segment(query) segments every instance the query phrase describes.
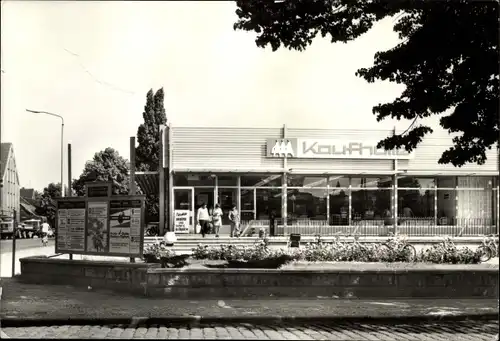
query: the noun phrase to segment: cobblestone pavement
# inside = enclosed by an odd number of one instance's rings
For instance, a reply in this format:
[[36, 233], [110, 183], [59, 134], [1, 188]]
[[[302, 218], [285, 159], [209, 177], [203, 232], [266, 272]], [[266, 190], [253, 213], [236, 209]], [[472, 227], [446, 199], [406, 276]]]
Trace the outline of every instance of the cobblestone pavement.
[[380, 324], [336, 323], [293, 324], [287, 323], [270, 325], [238, 324], [210, 324], [191, 326], [167, 326], [157, 325], [132, 327], [123, 325], [91, 326], [73, 326], [69, 325], [53, 327], [4, 328], [3, 332], [10, 338], [100, 338], [110, 339], [114, 338], [187, 339], [238, 339], [295, 340], [384, 340], [418, 341], [455, 340], [465, 341], [470, 340], [480, 340], [487, 341], [498, 340], [498, 321], [464, 321], [462, 322], [443, 322], [416, 324], [400, 324], [384, 325]]

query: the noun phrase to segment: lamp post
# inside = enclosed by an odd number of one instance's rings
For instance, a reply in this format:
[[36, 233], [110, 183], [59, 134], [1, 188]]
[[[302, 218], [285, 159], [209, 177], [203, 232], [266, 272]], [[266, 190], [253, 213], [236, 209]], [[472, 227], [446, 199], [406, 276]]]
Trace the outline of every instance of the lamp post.
[[60, 179], [61, 185], [61, 197], [65, 197], [64, 193], [63, 176], [63, 147], [64, 127], [64, 118], [60, 115], [44, 111], [41, 111], [26, 109], [27, 112], [42, 114], [44, 114], [57, 117], [61, 119], [61, 145], [60, 166], [60, 173], [61, 181]]

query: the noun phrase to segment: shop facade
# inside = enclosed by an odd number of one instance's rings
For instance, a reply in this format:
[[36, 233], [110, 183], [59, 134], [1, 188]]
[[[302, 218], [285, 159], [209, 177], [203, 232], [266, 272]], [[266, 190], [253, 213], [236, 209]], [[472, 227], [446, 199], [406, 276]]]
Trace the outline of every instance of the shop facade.
[[395, 230], [408, 235], [439, 235], [448, 234], [477, 235], [497, 233], [499, 225], [499, 196], [498, 155], [495, 147], [487, 153], [488, 161], [483, 165], [470, 164], [460, 168], [438, 164], [439, 157], [451, 144], [451, 137], [445, 132], [437, 132], [426, 138], [413, 153], [380, 150], [376, 148], [377, 142], [395, 131], [377, 130], [338, 130], [289, 128], [285, 127], [267, 128], [170, 127], [164, 129], [163, 175], [165, 190], [165, 225], [181, 233], [193, 233], [197, 208], [204, 202], [210, 208], [219, 203], [224, 212], [223, 225], [229, 227], [227, 213], [234, 204], [241, 214], [242, 226], [269, 226], [270, 220], [274, 220], [280, 234], [298, 233], [331, 235], [337, 233], [356, 233], [368, 235], [384, 235]]

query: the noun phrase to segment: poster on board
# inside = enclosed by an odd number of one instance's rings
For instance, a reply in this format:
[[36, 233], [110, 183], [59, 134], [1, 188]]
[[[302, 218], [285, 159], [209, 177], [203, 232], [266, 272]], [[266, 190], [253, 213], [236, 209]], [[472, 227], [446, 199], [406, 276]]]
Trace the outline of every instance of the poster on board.
[[115, 254], [134, 255], [140, 253], [141, 221], [141, 200], [110, 200], [110, 229], [109, 252]]
[[108, 237], [108, 202], [106, 201], [99, 202], [89, 201], [87, 204], [87, 222], [86, 226], [87, 252], [98, 253], [105, 253], [109, 252]]
[[85, 249], [85, 201], [58, 201], [57, 218], [56, 248], [56, 252], [83, 252]]
[[188, 210], [175, 210], [174, 213], [174, 231], [175, 233], [184, 234], [189, 233], [189, 229], [190, 225], [189, 219], [190, 211]]

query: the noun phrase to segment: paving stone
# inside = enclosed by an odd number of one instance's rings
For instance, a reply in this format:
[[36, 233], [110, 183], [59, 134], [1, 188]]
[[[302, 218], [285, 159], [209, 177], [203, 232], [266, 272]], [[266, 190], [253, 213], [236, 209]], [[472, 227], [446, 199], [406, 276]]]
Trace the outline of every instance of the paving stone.
[[71, 326], [4, 328], [2, 331], [12, 338], [89, 338], [93, 339], [114, 338], [131, 338], [138, 339], [142, 338], [171, 339], [242, 339], [246, 340], [265, 339], [281, 340], [285, 339], [306, 340], [361, 340], [365, 341], [390, 340], [401, 340], [434, 341], [445, 340], [474, 341], [479, 340], [486, 341], [497, 340], [498, 330], [498, 322], [462, 321], [464, 322], [441, 322], [418, 324], [391, 324], [383, 325], [377, 324], [337, 323], [285, 324], [260, 325], [246, 324], [210, 325], [199, 325], [193, 328], [176, 326], [158, 326], [130, 328], [123, 326]]

